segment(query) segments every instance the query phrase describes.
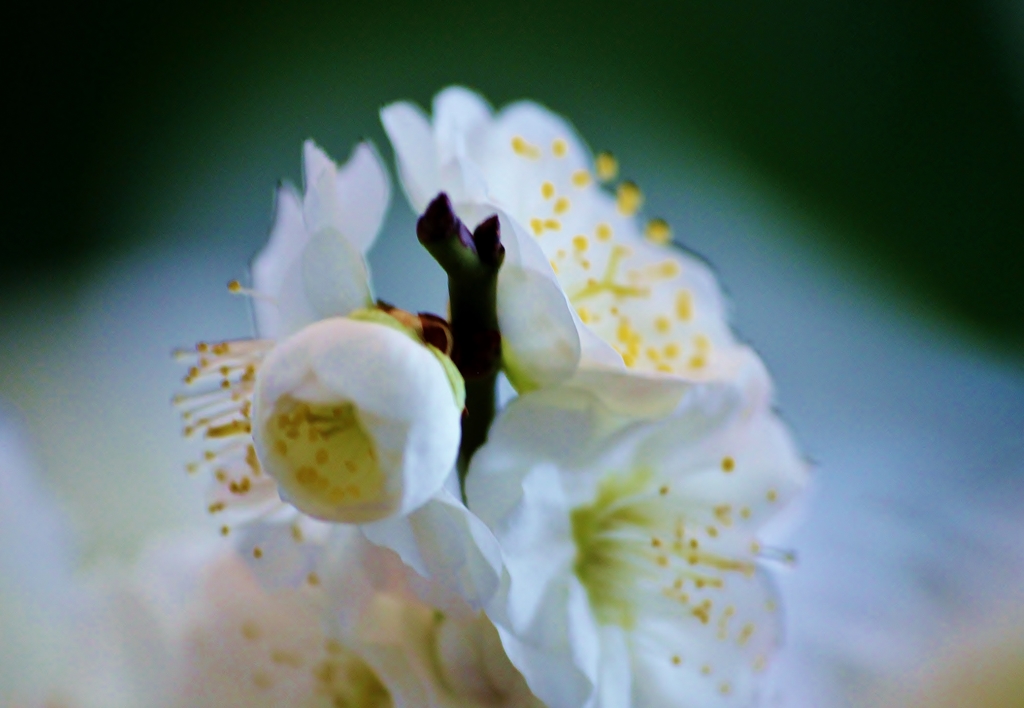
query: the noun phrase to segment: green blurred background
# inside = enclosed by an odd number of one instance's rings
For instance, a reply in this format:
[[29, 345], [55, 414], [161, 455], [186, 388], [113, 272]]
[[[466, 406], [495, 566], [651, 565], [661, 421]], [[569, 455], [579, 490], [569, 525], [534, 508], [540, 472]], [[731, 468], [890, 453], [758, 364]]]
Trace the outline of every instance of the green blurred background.
[[6, 117], [6, 217], [0, 242], [0, 298], [43, 278], [58, 290], [74, 287], [91, 265], [148, 239], [172, 238], [145, 230], [146, 215], [182, 199], [180, 184], [228, 165], [266, 177], [255, 188], [267, 190], [281, 175], [297, 177], [299, 141], [313, 135], [340, 159], [360, 132], [385, 145], [375, 109], [395, 98], [412, 98], [426, 106], [435, 90], [455, 81], [479, 89], [497, 105], [527, 96], [568, 115], [596, 148], [612, 147], [628, 166], [634, 149], [623, 126], [671, 145], [684, 142], [697, 161], [705, 151], [826, 226], [815, 231], [825, 246], [877, 285], [894, 305], [933, 315], [1019, 361], [1024, 350], [1024, 198], [1024, 8], [1005, 0], [917, 3], [904, 0], [729, 2], [452, 2], [136, 3], [31, 4], [7, 10], [4, 30]]

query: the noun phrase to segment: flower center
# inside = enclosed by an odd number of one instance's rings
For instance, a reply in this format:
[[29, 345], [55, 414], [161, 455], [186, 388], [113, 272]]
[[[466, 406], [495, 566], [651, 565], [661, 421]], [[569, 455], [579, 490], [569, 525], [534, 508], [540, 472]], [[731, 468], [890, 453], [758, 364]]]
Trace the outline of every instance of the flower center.
[[330, 705], [335, 708], [391, 708], [394, 704], [389, 692], [373, 669], [359, 657], [344, 650], [339, 650], [340, 645], [331, 642], [328, 649], [333, 650], [329, 657], [314, 667], [313, 673], [318, 685], [318, 692], [330, 699]]
[[672, 495], [668, 485], [657, 486], [652, 471], [641, 468], [625, 474], [609, 474], [600, 482], [594, 502], [573, 509], [570, 515], [573, 538], [577, 549], [574, 571], [587, 591], [591, 606], [599, 622], [633, 629], [641, 609], [659, 607], [667, 600], [674, 613], [685, 612], [706, 625], [710, 621], [714, 604], [711, 594], [724, 588], [726, 573], [738, 573], [749, 577], [755, 569], [753, 558], [740, 558], [722, 554], [715, 544], [721, 541], [717, 527], [700, 524], [701, 509], [695, 508], [688, 523], [684, 518], [682, 501]]
[[275, 402], [274, 409], [265, 426], [267, 454], [272, 458], [267, 470], [281, 470], [275, 474], [280, 486], [298, 507], [314, 515], [329, 516], [338, 509], [382, 502], [385, 495], [385, 476], [380, 467], [373, 440], [360, 421], [358, 409], [349, 401], [327, 404], [309, 404], [284, 395]]

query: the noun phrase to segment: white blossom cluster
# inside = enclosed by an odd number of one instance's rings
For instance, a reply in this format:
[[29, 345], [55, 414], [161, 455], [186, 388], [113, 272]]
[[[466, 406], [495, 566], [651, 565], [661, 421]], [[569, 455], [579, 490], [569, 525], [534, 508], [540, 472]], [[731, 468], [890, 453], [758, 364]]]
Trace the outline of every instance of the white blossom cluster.
[[[102, 593], [104, 611], [118, 618], [108, 643], [122, 645], [120, 668], [134, 677], [136, 704], [150, 706], [547, 706], [551, 708], [647, 708], [757, 705], [763, 698], [763, 677], [780, 645], [782, 616], [766, 565], [781, 553], [762, 547], [758, 533], [806, 487], [808, 468], [773, 408], [771, 381], [759, 357], [730, 331], [725, 302], [709, 266], [673, 245], [665, 221], [640, 222], [641, 193], [633, 183], [616, 181], [617, 165], [607, 152], [594, 156], [565, 120], [532, 102], [520, 102], [494, 112], [480, 96], [456, 86], [436, 95], [431, 116], [407, 102], [381, 110], [405, 196], [418, 214], [443, 193], [468, 229], [496, 215], [505, 254], [495, 286], [501, 369], [518, 394], [498, 415], [462, 476], [456, 470], [464, 418], [481, 414], [466, 403], [466, 379], [445, 344], [447, 322], [377, 304], [365, 255], [379, 234], [391, 200], [389, 174], [372, 144], [360, 143], [341, 167], [310, 141], [303, 147], [304, 190], [280, 186], [271, 238], [252, 263], [250, 285], [231, 284], [253, 300], [257, 338], [198, 345], [180, 397], [188, 434], [204, 439], [203, 457], [190, 470], [209, 476], [208, 511], [219, 520], [223, 538], [215, 547], [164, 549], [163, 586], [126, 582]], [[68, 705], [89, 705], [89, 698], [69, 692]]]

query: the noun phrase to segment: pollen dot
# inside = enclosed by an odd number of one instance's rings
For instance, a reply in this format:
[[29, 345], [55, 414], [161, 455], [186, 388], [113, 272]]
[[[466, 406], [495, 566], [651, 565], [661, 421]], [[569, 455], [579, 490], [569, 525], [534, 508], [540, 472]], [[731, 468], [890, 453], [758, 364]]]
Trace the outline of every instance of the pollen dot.
[[572, 174], [571, 182], [577, 187], [582, 188], [587, 186], [590, 184], [591, 178], [590, 173], [585, 170], [578, 170]]
[[612, 230], [610, 225], [606, 223], [600, 223], [596, 228], [596, 236], [599, 241], [609, 241], [612, 237]]
[[692, 297], [688, 291], [682, 290], [677, 293], [676, 302], [676, 308], [675, 313], [677, 318], [682, 321], [689, 321], [692, 317], [693, 313], [692, 302]]
[[568, 151], [568, 144], [563, 138], [556, 138], [552, 144], [552, 152], [557, 157], [564, 157]]
[[682, 658], [678, 655], [673, 655], [671, 661], [674, 666], [679, 666], [682, 662]]
[[619, 185], [616, 195], [616, 203], [619, 212], [626, 216], [632, 216], [638, 211], [643, 201], [643, 196], [638, 186], [634, 183], [630, 181], [625, 181]]
[[589, 244], [588, 239], [584, 236], [578, 235], [572, 238], [572, 242], [575, 249], [582, 252], [586, 250]]
[[550, 182], [544, 182], [541, 186], [541, 192], [542, 196], [546, 199], [551, 199], [555, 193], [555, 189], [554, 185]]
[[727, 473], [732, 472], [735, 466], [735, 461], [731, 456], [727, 456], [722, 459], [721, 463], [721, 467], [723, 471]]
[[227, 527], [226, 525], [221, 527], [220, 532], [222, 536], [226, 536], [229, 535], [230, 530], [228, 526]]
[[511, 141], [511, 145], [514, 152], [519, 155], [525, 157], [535, 159], [540, 157], [540, 150], [535, 146], [526, 141], [522, 136], [514, 136]]
[[669, 225], [664, 219], [656, 218], [648, 222], [645, 231], [646, 238], [652, 242], [661, 245], [669, 243], [672, 239], [672, 233]]
[[769, 502], [773, 502], [777, 501], [778, 496], [777, 491], [773, 489], [769, 489], [767, 493], [766, 492], [766, 497]]
[[560, 197], [555, 203], [553, 209], [556, 214], [562, 214], [569, 210], [570, 206], [570, 202], [568, 198], [564, 197]]
[[228, 283], [228, 290], [233, 293], [237, 293], [241, 291], [242, 287], [238, 280], [233, 280]]
[[250, 641], [255, 641], [259, 639], [261, 635], [260, 627], [254, 622], [250, 620], [243, 623], [241, 627], [241, 632], [244, 638]]
[[595, 170], [599, 179], [603, 182], [614, 180], [618, 173], [618, 160], [609, 152], [605, 151], [598, 154], [595, 159]]
[[259, 559], [263, 557], [263, 553], [262, 549], [258, 546], [253, 548], [252, 554], [254, 558]]

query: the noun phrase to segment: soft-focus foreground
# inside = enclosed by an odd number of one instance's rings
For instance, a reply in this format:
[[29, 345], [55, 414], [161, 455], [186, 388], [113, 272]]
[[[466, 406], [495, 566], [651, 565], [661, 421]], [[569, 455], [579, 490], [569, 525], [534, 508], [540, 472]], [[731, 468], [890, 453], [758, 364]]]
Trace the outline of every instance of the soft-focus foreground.
[[[644, 196], [633, 182], [619, 181], [611, 154], [592, 155], [567, 122], [527, 101], [494, 113], [476, 94], [454, 87], [436, 96], [431, 115], [408, 103], [391, 104], [381, 115], [418, 228], [382, 232], [392, 193], [387, 171], [372, 144], [360, 143], [340, 166], [309, 141], [303, 152], [304, 188], [279, 187], [271, 238], [252, 263], [251, 281], [228, 286], [251, 301], [256, 327], [253, 339], [210, 340], [181, 355], [189, 368], [177, 400], [188, 436], [202, 440], [189, 471], [207, 491], [204, 511], [216, 526], [146, 542], [143, 558], [129, 570], [100, 567], [84, 579], [75, 575], [60, 515], [34, 483], [29, 455], [13, 437], [3, 440], [0, 508], [0, 700], [22, 705], [590, 706], [831, 705], [824, 663], [837, 673], [885, 643], [876, 637], [852, 635], [842, 619], [885, 587], [884, 573], [849, 584], [846, 607], [825, 604], [841, 572], [794, 585], [807, 566], [781, 579], [791, 603], [784, 606], [772, 576], [793, 564], [782, 512], [807, 486], [807, 467], [774, 410], [771, 381], [758, 355], [732, 333], [723, 296], [708, 265], [673, 246], [669, 223], [639, 218]], [[448, 276], [450, 303], [446, 317], [397, 309], [372, 283], [366, 254], [377, 240], [412, 240], [415, 235]], [[950, 690], [925, 676], [920, 696], [965, 695], [987, 706], [1012, 693], [1012, 652], [995, 643], [991, 702], [951, 671]], [[883, 605], [909, 627], [926, 607], [890, 596]], [[833, 555], [872, 534], [856, 527], [839, 539], [832, 523]], [[495, 411], [494, 387], [499, 368], [512, 384]], [[990, 655], [981, 649], [949, 660], [960, 666]], [[378, 282], [394, 283], [387, 261], [376, 264]], [[841, 520], [846, 500], [833, 495], [829, 513]], [[982, 553], [963, 575], [989, 572]], [[811, 566], [825, 547], [806, 537]], [[979, 529], [997, 528], [994, 517], [981, 519]], [[848, 657], [828, 656], [847, 643]], [[881, 533], [879, 548], [897, 547]]]

